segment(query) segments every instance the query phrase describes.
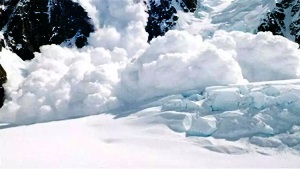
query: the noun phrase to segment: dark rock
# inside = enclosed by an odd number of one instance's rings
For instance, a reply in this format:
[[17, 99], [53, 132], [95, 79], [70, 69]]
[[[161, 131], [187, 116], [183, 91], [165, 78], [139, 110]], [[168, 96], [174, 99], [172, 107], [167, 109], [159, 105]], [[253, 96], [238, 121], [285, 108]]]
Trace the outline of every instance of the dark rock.
[[50, 44], [60, 44], [69, 40], [70, 39], [75, 39], [74, 43], [69, 43], [69, 45], [75, 45], [80, 48], [86, 45], [89, 34], [94, 31], [94, 29], [90, 19], [82, 7], [77, 3], [75, 3], [71, 0], [8, 0], [0, 0], [0, 4], [4, 4], [5, 8], [0, 10], [0, 27], [5, 30], [4, 35], [6, 41], [9, 48], [24, 60], [32, 59], [34, 57], [33, 52], [39, 51], [39, 46]]
[[[148, 37], [148, 41], [150, 41], [154, 38], [158, 36], [162, 36], [168, 31], [172, 29], [176, 25], [178, 18], [177, 14], [177, 10], [174, 6], [173, 7], [172, 0], [159, 0], [161, 1], [153, 0], [149, 0], [148, 5], [147, 3], [148, 9], [147, 13], [148, 12], [149, 16], [147, 24], [146, 29], [149, 35]], [[176, 1], [185, 13], [186, 12], [193, 12], [196, 10], [197, 4], [197, 0], [176, 0]]]
[[273, 33], [275, 35], [279, 35], [287, 37], [287, 38], [300, 44], [300, 12], [299, 14], [300, 8], [300, 0], [283, 0], [279, 2], [276, 5], [275, 9], [267, 13], [267, 15], [262, 21], [261, 25], [258, 27], [258, 31], [269, 31]]
[[[185, 12], [194, 12], [196, 10], [197, 6], [197, 0], [182, 0], [180, 3], [180, 5]], [[175, 0], [177, 1], [179, 0]]]
[[154, 0], [150, 0], [148, 6], [148, 12], [149, 16], [146, 28], [146, 31], [149, 33], [148, 40], [149, 41], [158, 36], [164, 35], [167, 31], [175, 26], [177, 19], [178, 21], [178, 17], [176, 14], [177, 12], [174, 6], [172, 6], [171, 1], [173, 0], [163, 0], [158, 3]]
[[3, 85], [7, 80], [7, 76], [6, 72], [3, 68], [1, 64], [0, 65], [0, 107], [2, 107], [4, 102], [5, 96], [5, 92], [3, 86]]
[[[0, 107], [2, 107], [4, 102], [5, 96], [5, 92], [3, 86], [3, 85], [6, 81], [7, 80], [7, 76], [6, 72], [3, 68], [1, 64], [0, 65]], [[0, 53], [2, 50], [3, 45], [4, 47], [4, 40], [2, 39], [0, 39]]]
[[4, 47], [5, 46], [4, 41], [3, 39], [0, 39], [0, 53], [2, 51], [2, 47]]

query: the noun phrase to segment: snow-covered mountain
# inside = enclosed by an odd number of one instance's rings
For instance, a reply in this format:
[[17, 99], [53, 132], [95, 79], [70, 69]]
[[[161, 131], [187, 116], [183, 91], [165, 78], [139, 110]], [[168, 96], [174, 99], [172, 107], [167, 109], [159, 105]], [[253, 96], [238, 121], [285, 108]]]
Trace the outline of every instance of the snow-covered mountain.
[[197, 0], [164, 0], [160, 1], [154, 0], [148, 0], [150, 1], [145, 1], [148, 10], [147, 11], [149, 15], [147, 24], [146, 29], [146, 30], [149, 34], [148, 41], [150, 41], [155, 37], [164, 35], [167, 31], [173, 29], [177, 22], [179, 18], [178, 19], [177, 10], [181, 10], [185, 12], [193, 12], [196, 10], [197, 4]]
[[[199, 1], [195, 0], [149, 0], [145, 1], [149, 15], [147, 24], [145, 28], [149, 34], [148, 41], [152, 40], [155, 37], [163, 35], [169, 30], [175, 29], [180, 20], [184, 20], [184, 16], [179, 14], [180, 12], [187, 13], [194, 13], [195, 18], [202, 19], [205, 15], [209, 15], [212, 20], [211, 23], [217, 25], [217, 29], [234, 30], [240, 30], [249, 32], [262, 31], [270, 31], [275, 34], [284, 36], [294, 41], [299, 42], [299, 7], [300, 2], [296, 0], [294, 1], [283, 0], [276, 3], [276, 0], [257, 0], [249, 2], [244, 0], [233, 1], [231, 0], [217, 0], [213, 1], [203, 0]], [[81, 6], [75, 2], [68, 0], [59, 1], [51, 0], [30, 1], [26, 0], [1, 0], [0, 17], [1, 22], [0, 25], [7, 47], [17, 54], [24, 60], [33, 58], [33, 52], [39, 51], [40, 46], [48, 44], [60, 44], [64, 42], [70, 46], [75, 45], [78, 47], [86, 46], [88, 34], [94, 31], [91, 21], [87, 14]]]
[[[66, 25], [56, 18], [58, 14], [48, 15], [59, 9], [64, 9], [64, 19], [84, 22], [76, 27], [75, 35], [67, 38], [64, 31], [59, 31], [55, 35], [61, 38], [61, 42], [52, 44], [48, 38], [47, 45], [39, 45], [31, 60], [23, 61], [13, 49], [12, 36], [22, 35], [23, 27], [19, 33], [7, 32], [9, 25], [2, 30], [4, 42], [0, 55], [0, 63], [7, 72], [2, 73], [5, 92], [5, 100], [0, 112], [0, 167], [11, 168], [44, 168], [48, 167], [59, 168], [89, 167], [120, 168], [160, 168], [253, 167], [299, 167], [300, 141], [300, 55], [299, 44], [294, 42], [294, 27], [286, 28], [290, 21], [297, 21], [296, 7], [298, 2], [269, 0], [201, 0], [195, 1], [173, 0], [96, 0], [48, 1], [46, 9], [46, 1], [18, 1], [16, 11], [21, 12], [28, 8], [28, 13], [10, 16], [19, 19], [25, 18], [26, 22], [15, 22], [10, 30], [19, 30], [19, 23], [31, 23], [31, 17], [42, 15], [43, 21], [32, 22], [42, 27], [44, 22], [60, 28]], [[270, 19], [273, 23], [282, 19], [282, 14], [277, 18], [276, 10], [284, 13], [284, 24], [281, 28], [283, 36], [275, 36], [270, 32], [257, 31], [262, 27], [268, 29], [268, 17], [274, 17], [278, 20]], [[77, 32], [86, 25], [90, 35], [82, 35], [84, 43], [76, 47]], [[35, 10], [41, 10], [48, 9], [43, 15]], [[282, 4], [287, 4], [284, 9], [279, 9]], [[4, 4], [0, 9], [9, 10]], [[31, 41], [22, 41], [30, 45]], [[286, 19], [293, 14], [294, 18]], [[70, 10], [66, 4], [71, 4]]]
[[[255, 0], [251, 1], [243, 0], [208, 0], [188, 1], [192, 4], [184, 6], [186, 2], [182, 1], [179, 6], [175, 1], [170, 0], [156, 1], [149, 1], [149, 7], [150, 21], [148, 21], [147, 30], [152, 30], [154, 33], [149, 32], [149, 40], [159, 35], [162, 35], [169, 30], [178, 28], [182, 30], [182, 24], [186, 30], [186, 25], [195, 32], [193, 29], [203, 33], [203, 35], [211, 35], [215, 30], [222, 29], [229, 31], [235, 30], [254, 33], [261, 31], [265, 32], [269, 31], [276, 35], [280, 35], [298, 43], [299, 43], [300, 21], [299, 11], [300, 1], [298, 0], [282, 0], [278, 1], [274, 0]], [[182, 13], [192, 12], [194, 14], [182, 14]]]
[[1, 0], [0, 17], [1, 22], [0, 25], [7, 47], [10, 49], [24, 60], [32, 59], [34, 56], [33, 52], [38, 52], [40, 46], [50, 44], [58, 44], [65, 43], [70, 46], [75, 45], [78, 47], [83, 47], [87, 42], [87, 38], [94, 29], [89, 17], [82, 7], [77, 3], [73, 2], [70, 0]]
[[283, 0], [277, 3], [276, 2], [276, 7], [274, 9], [267, 13], [267, 16], [263, 19], [261, 24], [258, 28], [258, 31], [270, 31], [275, 35], [280, 35], [285, 37], [300, 44], [300, 1], [298, 0]]
[[[77, 3], [73, 2], [70, 0], [6, 0], [0, 0], [0, 43], [0, 52], [3, 46], [11, 50], [24, 60], [28, 60], [34, 58], [34, 52], [39, 52], [41, 46], [49, 44], [60, 44], [64, 43], [64, 45], [82, 47], [86, 45], [88, 36], [94, 29], [91, 21], [84, 9]], [[5, 80], [1, 80], [0, 85], [1, 85], [0, 100], [3, 101], [4, 95], [2, 85]], [[6, 79], [6, 73], [1, 73], [1, 79]], [[4, 70], [0, 72], [5, 72]]]

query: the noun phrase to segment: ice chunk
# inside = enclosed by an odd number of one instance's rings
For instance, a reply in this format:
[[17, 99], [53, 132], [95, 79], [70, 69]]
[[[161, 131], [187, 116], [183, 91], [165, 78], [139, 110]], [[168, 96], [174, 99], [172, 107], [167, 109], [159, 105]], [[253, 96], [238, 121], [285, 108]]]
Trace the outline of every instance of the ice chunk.
[[232, 111], [224, 113], [223, 113], [216, 115], [217, 119], [217, 125], [218, 129], [213, 135], [214, 137], [219, 138], [224, 138], [230, 140], [235, 140], [240, 138], [245, 137], [256, 135], [258, 134], [271, 135], [274, 133], [273, 129], [268, 125], [259, 119], [255, 118], [249, 118], [247, 114], [243, 113], [240, 111]]
[[269, 96], [276, 96], [280, 95], [280, 91], [276, 86], [270, 85], [266, 87], [261, 90], [262, 92], [263, 93]]
[[189, 136], [210, 136], [217, 130], [216, 121], [215, 117], [211, 116], [206, 116], [204, 117], [194, 117], [192, 120], [192, 124], [190, 128], [188, 130], [186, 134]]
[[192, 115], [190, 114], [174, 112], [170, 111], [171, 112], [165, 112], [160, 115], [162, 117], [166, 120], [166, 123], [169, 128], [174, 131], [179, 132], [186, 132], [189, 127], [190, 129], [190, 127], [192, 123]]
[[204, 99], [204, 96], [198, 94], [194, 94], [190, 96], [189, 95], [188, 99], [194, 101], [199, 101]]
[[205, 106], [211, 107], [211, 110], [214, 111], [225, 111], [234, 110], [238, 108], [241, 97], [240, 93], [238, 88], [227, 88], [225, 89], [218, 89], [212, 90], [207, 93], [208, 97], [208, 99], [204, 102]]
[[254, 92], [250, 94], [252, 96], [253, 102], [253, 106], [258, 109], [262, 109], [266, 104], [267, 100], [267, 96], [264, 94], [260, 92]]
[[288, 133], [284, 133], [280, 135], [279, 134], [279, 139], [285, 144], [290, 147], [293, 147], [300, 143], [300, 132], [296, 132], [298, 133], [292, 133], [294, 134]]

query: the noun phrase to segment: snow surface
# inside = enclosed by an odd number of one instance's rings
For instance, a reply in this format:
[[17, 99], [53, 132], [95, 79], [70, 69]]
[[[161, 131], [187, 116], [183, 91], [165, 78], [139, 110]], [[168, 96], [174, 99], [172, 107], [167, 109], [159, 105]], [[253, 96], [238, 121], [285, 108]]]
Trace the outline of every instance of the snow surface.
[[[213, 28], [211, 33], [192, 31], [192, 24], [167, 32], [165, 36], [156, 38], [148, 44], [145, 28], [147, 17], [143, 3], [135, 0], [122, 0], [118, 1], [104, 0], [77, 0], [87, 10], [97, 29], [89, 38], [90, 45], [81, 49], [64, 47], [64, 45], [49, 45], [41, 47], [41, 52], [36, 54], [33, 60], [24, 62], [5, 48], [0, 53], [0, 60], [8, 75], [8, 82], [4, 85], [7, 99], [0, 111], [0, 150], [1, 164], [5, 167], [91, 167], [197, 167], [201, 166], [218, 167], [299, 167], [300, 137], [300, 79], [300, 51], [297, 44], [279, 36], [274, 36], [270, 33], [260, 33], [256, 35], [237, 31], [227, 32], [219, 29], [212, 23], [212, 18], [203, 13], [205, 22], [210, 23], [207, 28]], [[212, 11], [221, 12], [240, 1], [219, 0], [203, 3], [210, 6]], [[10, 128], [15, 126], [67, 119], [102, 113], [110, 114], [72, 120]], [[199, 24], [199, 14], [198, 19], [190, 14], [183, 14], [189, 22]], [[250, 6], [247, 11], [260, 13]], [[239, 156], [229, 156], [224, 154], [243, 154]], [[167, 159], [161, 159], [162, 152]], [[13, 159], [23, 159], [17, 162]], [[280, 80], [271, 82], [262, 81]]]
[[[0, 130], [0, 144], [1, 168], [208, 168], [215, 167], [222, 168], [226, 167], [235, 168], [284, 168], [289, 167], [300, 168], [299, 157], [291, 154], [284, 154], [264, 155], [253, 150], [247, 150], [249, 146], [246, 146], [237, 142], [230, 142], [222, 140], [195, 138], [187, 138], [182, 134], [170, 132], [169, 129], [159, 125], [152, 125], [141, 123], [138, 117], [134, 116], [130, 116], [130, 118], [115, 119], [110, 115], [100, 115], [86, 118], [41, 124]], [[214, 151], [221, 151], [224, 153], [219, 153]]]

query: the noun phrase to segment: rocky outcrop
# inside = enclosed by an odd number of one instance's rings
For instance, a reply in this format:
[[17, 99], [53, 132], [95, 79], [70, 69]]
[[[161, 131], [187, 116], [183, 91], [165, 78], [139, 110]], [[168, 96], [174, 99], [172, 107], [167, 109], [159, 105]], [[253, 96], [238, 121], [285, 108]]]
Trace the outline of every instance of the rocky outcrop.
[[266, 17], [262, 20], [262, 24], [258, 27], [258, 31], [270, 31], [274, 34], [283, 36], [287, 38], [300, 44], [300, 0], [283, 0], [279, 2], [276, 5], [275, 9], [274, 9], [268, 13]]
[[1, 107], [3, 106], [5, 93], [4, 89], [2, 85], [6, 82], [7, 78], [7, 75], [1, 64], [0, 65], [0, 107]]
[[[5, 96], [5, 92], [3, 86], [3, 85], [6, 81], [7, 80], [7, 76], [6, 72], [2, 66], [0, 62], [0, 107], [2, 107], [4, 102]], [[1, 53], [3, 46], [4, 48], [4, 40], [0, 38], [0, 51]]]
[[84, 46], [87, 42], [87, 38], [90, 32], [94, 31], [94, 29], [90, 19], [82, 7], [77, 3], [75, 3], [71, 0], [0, 0], [1, 7], [0, 8], [0, 26], [4, 33], [4, 35], [7, 46], [24, 60], [32, 59], [34, 57], [33, 52], [39, 51], [39, 46], [50, 44], [60, 44], [64, 42], [69, 46], [75, 45], [80, 48]]
[[[146, 28], [146, 32], [147, 31], [149, 35], [148, 37], [148, 41], [150, 41], [155, 37], [164, 35], [167, 31], [171, 29], [175, 26], [178, 19], [177, 12], [178, 9], [175, 7], [172, 0], [159, 0], [161, 1], [153, 0], [149, 0], [147, 4], [148, 8], [148, 12], [149, 16], [148, 21]], [[176, 0], [177, 5], [175, 6], [180, 6], [182, 11], [187, 12], [193, 12], [196, 10], [197, 4], [197, 0]]]

